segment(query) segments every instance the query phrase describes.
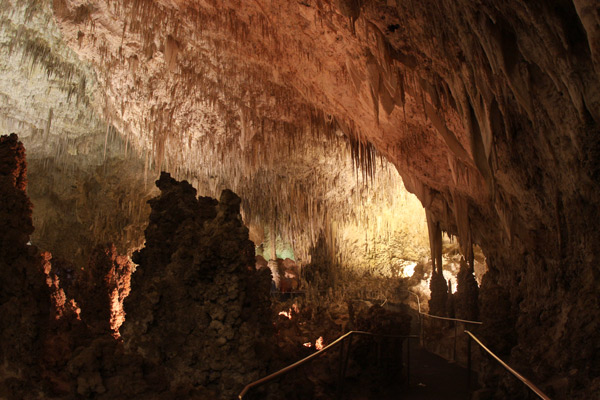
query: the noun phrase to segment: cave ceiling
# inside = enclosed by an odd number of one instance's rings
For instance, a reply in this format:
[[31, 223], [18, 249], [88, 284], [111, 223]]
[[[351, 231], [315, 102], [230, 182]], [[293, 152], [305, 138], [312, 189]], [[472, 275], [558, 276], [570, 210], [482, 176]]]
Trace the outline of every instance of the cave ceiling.
[[[118, 138], [143, 161], [145, 174], [165, 168], [213, 192], [222, 187], [263, 187], [268, 195], [251, 199], [262, 215], [291, 211], [290, 198], [306, 197], [300, 207], [310, 219], [328, 219], [307, 197], [316, 187], [331, 186], [341, 177], [324, 173], [348, 161], [335, 153], [338, 148], [351, 155], [359, 176], [366, 182], [380, 163], [389, 162], [399, 171], [408, 189], [417, 195], [432, 217], [466, 242], [510, 244], [516, 236], [526, 248], [535, 239], [547, 239], [557, 227], [557, 215], [566, 203], [589, 197], [597, 189], [596, 141], [590, 140], [598, 131], [600, 96], [598, 81], [598, 8], [593, 1], [512, 3], [503, 5], [474, 1], [448, 2], [321, 0], [282, 2], [264, 0], [242, 1], [104, 1], [54, 0], [51, 12], [65, 43], [84, 61], [69, 75], [87, 76], [88, 87], [72, 84], [65, 92], [102, 116]], [[4, 9], [22, 9], [25, 26], [42, 2], [5, 1]], [[357, 188], [322, 192], [322, 198], [346, 197], [361, 191]], [[31, 54], [35, 63], [40, 51], [30, 49], [23, 54]], [[48, 113], [40, 110], [36, 118], [49, 120]], [[285, 195], [274, 195], [283, 182]], [[97, 135], [97, 145], [102, 146], [101, 133]], [[94, 72], [78, 72], [89, 66]]]
[[66, 42], [96, 69], [102, 96], [100, 103], [104, 116], [156, 165], [174, 165], [187, 172], [211, 152], [231, 151], [230, 168], [245, 174], [265, 164], [281, 147], [319, 136], [342, 134], [350, 141], [358, 164], [368, 172], [373, 165], [372, 148], [396, 166], [405, 182], [446, 229], [485, 242], [485, 234], [470, 226], [469, 215], [501, 232], [492, 239], [509, 242], [514, 235], [529, 236], [543, 225], [555, 225], [545, 203], [556, 196], [549, 182], [557, 182], [569, 198], [595, 189], [592, 167], [594, 151], [587, 146], [587, 137], [597, 131], [600, 106], [598, 79], [598, 14], [593, 1], [559, 2], [551, 6], [543, 2], [504, 4], [472, 1], [450, 2], [322, 0], [282, 2], [262, 0], [246, 1], [83, 1], [54, 0], [54, 13]]

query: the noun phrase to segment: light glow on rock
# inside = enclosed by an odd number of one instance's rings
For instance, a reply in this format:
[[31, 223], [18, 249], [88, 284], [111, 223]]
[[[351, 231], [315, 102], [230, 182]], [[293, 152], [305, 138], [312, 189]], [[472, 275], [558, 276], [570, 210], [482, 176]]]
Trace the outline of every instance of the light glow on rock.
[[324, 341], [322, 336], [321, 336], [316, 340], [315, 345], [316, 350], [322, 350], [324, 347]]
[[406, 261], [406, 260], [401, 263], [398, 275], [403, 278], [407, 278], [412, 277], [415, 271], [415, 267], [417, 266], [417, 262], [411, 261]]

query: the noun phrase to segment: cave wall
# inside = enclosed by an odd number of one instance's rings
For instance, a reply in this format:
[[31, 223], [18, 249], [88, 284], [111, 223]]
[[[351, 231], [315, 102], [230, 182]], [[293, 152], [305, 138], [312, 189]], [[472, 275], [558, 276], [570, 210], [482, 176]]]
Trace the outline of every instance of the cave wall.
[[0, 323], [2, 327], [2, 338], [0, 346], [0, 396], [10, 398], [13, 393], [22, 392], [25, 381], [36, 382], [40, 377], [40, 371], [36, 367], [41, 348], [39, 337], [44, 334], [45, 326], [39, 321], [47, 321], [50, 317], [50, 300], [49, 291], [46, 286], [42, 266], [42, 259], [35, 248], [28, 246], [29, 237], [33, 230], [31, 204], [26, 194], [27, 182], [27, 165], [25, 159], [25, 149], [15, 134], [8, 136], [0, 136], [0, 227], [0, 268], [3, 278], [0, 282]]
[[[54, 11], [66, 40], [83, 57], [97, 66], [101, 88], [106, 95], [108, 115], [133, 141], [151, 151], [158, 162], [193, 164], [193, 153], [184, 146], [207, 133], [240, 143], [240, 153], [252, 152], [252, 137], [259, 132], [302, 134], [306, 131], [294, 129], [318, 118], [343, 132], [356, 146], [362, 166], [370, 169], [370, 145], [397, 167], [408, 189], [417, 194], [433, 220], [443, 229], [459, 235], [466, 253], [472, 241], [481, 245], [491, 266], [482, 286], [482, 318], [487, 327], [502, 325], [514, 340], [505, 346], [494, 342], [496, 334], [491, 328], [484, 337], [522, 370], [557, 395], [591, 392], [599, 386], [598, 342], [591, 339], [599, 321], [597, 252], [598, 198], [598, 136], [600, 118], [598, 5], [591, 1], [486, 2], [473, 0], [429, 2], [403, 1], [308, 1], [283, 3], [275, 1], [182, 1], [88, 2], [56, 0]], [[566, 384], [559, 376], [570, 376]]]

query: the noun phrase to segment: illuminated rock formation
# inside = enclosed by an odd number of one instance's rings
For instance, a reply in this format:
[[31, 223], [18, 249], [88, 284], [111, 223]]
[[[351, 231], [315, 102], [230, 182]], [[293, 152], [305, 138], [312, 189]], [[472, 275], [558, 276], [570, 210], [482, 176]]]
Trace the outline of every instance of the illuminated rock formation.
[[[148, 244], [140, 253], [140, 271], [136, 276], [136, 292], [129, 303], [131, 318], [127, 315], [127, 346], [120, 340], [119, 329], [126, 316], [122, 302], [130, 293], [130, 278], [135, 268], [126, 257], [118, 255], [114, 245], [96, 247], [84, 269], [44, 252], [40, 258], [37, 248], [26, 244], [31, 230], [31, 205], [26, 193], [26, 166], [23, 146], [14, 135], [0, 137], [0, 222], [6, 229], [0, 239], [0, 269], [7, 275], [1, 284], [0, 320], [2, 329], [0, 396], [7, 399], [32, 398], [40, 393], [59, 398], [91, 397], [100, 399], [127, 398], [227, 398], [265, 370], [270, 356], [269, 338], [271, 333], [269, 288], [271, 280], [267, 270], [255, 271], [253, 246], [239, 214], [240, 198], [230, 191], [224, 191], [219, 202], [209, 198], [195, 198], [195, 190], [185, 182], [179, 184], [165, 173], [157, 183], [164, 194], [151, 202], [153, 211], [147, 233]], [[156, 287], [160, 287], [160, 298], [154, 297]], [[150, 314], [152, 321], [144, 320]]]
[[87, 267], [78, 271], [75, 284], [71, 291], [73, 297], [77, 299], [82, 310], [81, 317], [96, 335], [109, 333], [119, 338], [119, 329], [125, 319], [125, 313], [123, 309], [123, 301], [129, 295], [131, 275], [135, 268], [126, 256], [118, 255], [114, 245], [98, 246], [91, 255]]

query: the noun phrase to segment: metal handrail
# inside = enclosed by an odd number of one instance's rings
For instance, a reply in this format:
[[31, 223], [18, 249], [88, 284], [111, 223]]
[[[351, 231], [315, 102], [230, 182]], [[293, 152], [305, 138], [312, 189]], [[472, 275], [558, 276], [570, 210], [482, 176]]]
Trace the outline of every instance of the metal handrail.
[[[471, 338], [506, 369], [543, 400], [550, 400], [550, 398], [541, 391], [538, 387], [507, 364], [486, 347], [474, 334], [465, 329], [463, 332], [467, 334]], [[473, 321], [454, 318], [436, 316], [421, 312], [420, 302], [417, 294], [408, 290], [403, 290], [417, 297], [419, 311], [418, 309], [419, 316], [426, 316], [431, 318], [450, 321], [468, 323], [466, 324], [482, 325], [482, 322], [478, 321]], [[470, 339], [468, 345], [468, 368], [470, 374], [471, 366]], [[455, 325], [454, 359], [456, 359], [456, 323]], [[422, 329], [421, 325], [421, 333], [420, 331], [421, 340], [423, 340]], [[470, 377], [469, 382], [470, 384]]]
[[451, 321], [456, 321], [466, 323], [481, 325], [483, 323], [479, 321], [474, 321], [455, 318], [437, 316], [422, 312], [421, 309], [420, 299], [418, 295], [410, 290], [402, 289], [402, 291], [409, 293], [413, 295], [417, 298], [418, 309], [418, 313], [421, 315], [436, 319], [446, 320]]
[[269, 375], [251, 383], [245, 386], [238, 396], [238, 400], [243, 400], [243, 398], [251, 388], [261, 385], [293, 370], [321, 355], [353, 335], [360, 335], [381, 337], [402, 338], [419, 338], [415, 335], [395, 335], [379, 334], [362, 331], [350, 331], [335, 340], [331, 343], [320, 350], [300, 360], [277, 371]]
[[534, 384], [511, 367], [507, 364], [490, 350], [473, 334], [469, 330], [464, 330], [464, 334], [465, 333], [498, 362], [513, 375], [517, 378], [543, 400], [550, 400], [550, 398], [545, 394]]
[[[350, 331], [338, 338], [322, 349], [265, 377], [251, 383], [245, 386], [238, 396], [238, 400], [242, 400], [249, 390], [268, 382], [295, 369], [328, 351], [353, 335], [360, 335], [381, 337], [402, 338], [414, 339], [419, 338], [422, 342], [423, 338], [422, 315], [436, 319], [451, 321], [455, 321], [455, 337], [454, 352], [456, 353], [456, 322], [460, 322], [477, 325], [482, 325], [482, 322], [430, 315], [421, 311], [420, 298], [416, 293], [408, 290], [402, 290], [413, 295], [417, 298], [418, 311], [420, 322], [420, 335], [390, 335], [361, 331]], [[548, 396], [541, 391], [538, 387], [507, 364], [490, 350], [472, 333], [466, 329], [462, 332], [466, 334], [514, 376], [522, 382], [542, 400], [551, 400]], [[471, 380], [470, 376], [471, 370], [471, 339], [468, 342], [468, 359], [469, 385]], [[455, 359], [457, 354], [454, 354]]]
[[474, 321], [461, 319], [456, 318], [444, 317], [432, 315], [425, 313], [421, 313], [421, 315], [427, 316], [431, 318], [443, 320], [460, 322], [467, 323], [471, 324], [482, 325], [482, 322], [478, 321]]
[[406, 292], [415, 296], [417, 300], [418, 309], [418, 313], [421, 314], [422, 314], [420, 300], [419, 296], [415, 293], [409, 290], [403, 289], [401, 290], [405, 292]]

